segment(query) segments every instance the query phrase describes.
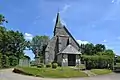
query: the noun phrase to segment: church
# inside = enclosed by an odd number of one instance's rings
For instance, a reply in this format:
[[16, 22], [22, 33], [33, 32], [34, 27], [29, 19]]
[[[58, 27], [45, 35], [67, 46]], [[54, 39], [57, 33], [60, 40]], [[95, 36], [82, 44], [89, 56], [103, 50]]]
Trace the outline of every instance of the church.
[[49, 42], [46, 48], [45, 53], [45, 64], [52, 63], [52, 62], [56, 62], [62, 66], [76, 66], [76, 65], [81, 63], [80, 58], [81, 53], [80, 50], [80, 46], [68, 30], [65, 25], [62, 24], [60, 19], [60, 15], [61, 14], [57, 13], [56, 21], [53, 33], [53, 36]]

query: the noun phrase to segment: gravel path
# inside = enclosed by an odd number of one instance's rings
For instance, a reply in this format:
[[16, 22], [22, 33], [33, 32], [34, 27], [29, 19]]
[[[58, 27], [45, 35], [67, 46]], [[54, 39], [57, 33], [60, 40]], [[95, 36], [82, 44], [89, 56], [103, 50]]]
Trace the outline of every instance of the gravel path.
[[68, 78], [64, 79], [66, 78], [62, 79], [57, 79], [47, 78], [43, 78], [28, 76], [18, 74], [12, 73], [12, 69], [3, 69], [5, 70], [0, 70], [0, 80], [120, 80], [120, 73], [116, 73], [118, 74], [114, 73], [108, 75], [104, 75], [93, 77], [77, 78], [72, 78], [66, 79]]

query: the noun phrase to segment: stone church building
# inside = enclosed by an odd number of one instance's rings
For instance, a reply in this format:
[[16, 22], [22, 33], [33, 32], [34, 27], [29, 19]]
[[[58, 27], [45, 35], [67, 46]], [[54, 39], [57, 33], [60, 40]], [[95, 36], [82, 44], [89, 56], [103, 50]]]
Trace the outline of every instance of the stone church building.
[[57, 15], [55, 26], [54, 29], [54, 34], [52, 38], [48, 44], [46, 49], [45, 52], [45, 64], [51, 63], [52, 62], [56, 62], [60, 64], [62, 66], [74, 66], [78, 64], [80, 64], [80, 56], [81, 52], [80, 51], [80, 47], [76, 40], [75, 40], [71, 34], [68, 30], [65, 25], [62, 24], [60, 20], [60, 16], [58, 12]]

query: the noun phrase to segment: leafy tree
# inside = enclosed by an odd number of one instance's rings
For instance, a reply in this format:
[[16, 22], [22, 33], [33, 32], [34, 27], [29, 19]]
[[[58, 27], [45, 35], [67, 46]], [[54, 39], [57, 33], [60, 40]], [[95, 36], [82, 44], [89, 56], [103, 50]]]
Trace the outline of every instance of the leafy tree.
[[3, 24], [4, 22], [8, 23], [8, 21], [4, 18], [6, 17], [1, 14], [0, 15], [0, 24]]
[[115, 61], [116, 59], [116, 63], [120, 63], [120, 56], [116, 56]]
[[96, 44], [95, 47], [95, 51], [97, 52], [101, 52], [105, 51], [106, 47], [105, 49], [105, 45], [100, 44]]
[[24, 59], [25, 58], [30, 60], [32, 58], [28, 57], [30, 56], [24, 55]]
[[2, 54], [0, 52], [0, 68], [2, 68]]
[[[10, 64], [8, 65], [12, 66], [16, 66], [14, 65], [18, 64], [18, 60], [21, 58], [23, 58], [24, 54], [23, 50], [24, 50], [26, 46], [26, 42], [24, 38], [23, 34], [18, 31], [8, 30], [4, 27], [0, 27], [0, 37], [1, 35], [0, 40], [0, 45], [1, 43], [0, 48], [0, 53], [2, 53], [2, 66], [5, 67], [7, 67], [5, 66], [9, 64], [7, 64], [10, 60]], [[7, 60], [9, 61], [6, 61]]]
[[36, 57], [40, 56], [42, 62], [44, 57], [44, 53], [47, 43], [48, 45], [49, 39], [49, 37], [44, 35], [45, 36], [37, 36], [33, 37], [32, 41], [30, 43], [30, 47], [34, 54], [35, 54], [35, 58]]
[[83, 54], [90, 55], [94, 55], [95, 53], [95, 49], [93, 44], [91, 43], [89, 44], [81, 44], [81, 51]]
[[110, 57], [115, 57], [115, 55], [113, 51], [114, 50], [109, 49], [107, 50], [106, 50], [103, 52], [98, 52], [97, 55], [106, 55]]
[[94, 55], [98, 53], [99, 52], [104, 52], [106, 50], [105, 45], [99, 44], [94, 45], [91, 43], [89, 44], [81, 44], [80, 48], [81, 46], [81, 50], [82, 54], [89, 55]]

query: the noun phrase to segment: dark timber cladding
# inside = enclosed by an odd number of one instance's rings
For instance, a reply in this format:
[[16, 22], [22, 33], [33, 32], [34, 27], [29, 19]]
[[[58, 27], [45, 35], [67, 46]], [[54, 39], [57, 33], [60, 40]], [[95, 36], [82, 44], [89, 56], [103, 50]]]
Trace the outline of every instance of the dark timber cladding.
[[71, 64], [72, 66], [74, 62], [74, 65], [76, 65], [76, 61], [80, 61], [79, 56], [81, 54], [80, 51], [80, 47], [79, 45], [67, 29], [64, 25], [63, 26], [60, 20], [60, 15], [58, 12], [57, 15], [55, 26], [54, 29], [54, 33], [53, 37], [48, 44], [46, 49], [45, 52], [45, 64], [51, 63], [52, 62], [56, 62], [62, 65], [70, 66], [69, 65]]

